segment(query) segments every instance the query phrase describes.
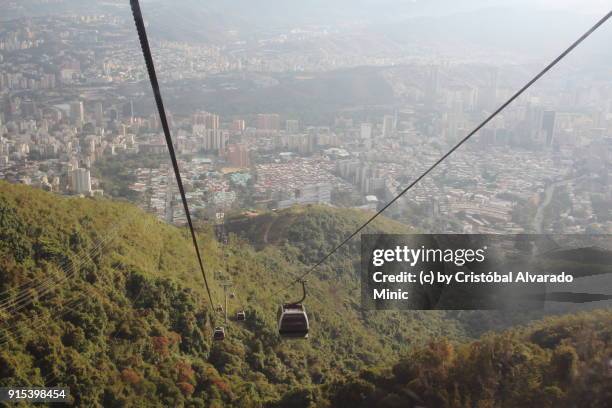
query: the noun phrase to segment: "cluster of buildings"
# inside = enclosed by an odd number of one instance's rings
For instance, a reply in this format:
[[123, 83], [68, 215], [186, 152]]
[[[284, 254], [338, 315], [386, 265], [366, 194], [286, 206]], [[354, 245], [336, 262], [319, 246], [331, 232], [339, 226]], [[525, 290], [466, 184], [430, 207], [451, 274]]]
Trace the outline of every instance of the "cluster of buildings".
[[331, 204], [331, 194], [332, 188], [339, 189], [350, 189], [349, 185], [332, 173], [333, 163], [327, 159], [317, 157], [311, 158], [293, 157], [281, 153], [282, 161], [256, 165], [256, 173], [257, 177], [254, 187], [254, 193], [259, 202], [277, 203], [276, 208], [284, 208], [298, 204]]
[[[255, 112], [248, 114], [219, 114], [194, 106], [189, 113], [167, 113], [191, 205], [196, 215], [206, 218], [219, 209], [259, 207], [273, 209], [306, 204], [344, 205], [374, 210], [392, 199], [501, 103], [519, 84], [512, 68], [408, 60], [381, 69], [381, 76], [393, 94], [393, 102], [372, 107], [350, 107], [308, 124], [299, 113]], [[146, 113], [133, 102], [142, 96], [138, 82], [147, 79], [132, 21], [110, 14], [93, 16], [42, 17], [27, 21], [9, 21], [0, 30], [0, 178], [66, 194], [131, 194], [142, 207], [177, 225], [185, 221], [171, 170], [164, 158], [168, 151], [157, 114]], [[612, 156], [612, 83], [598, 77], [566, 79], [567, 73], [551, 74], [546, 87], [534, 88], [502, 112], [485, 128], [388, 210], [388, 214], [430, 231], [502, 233], [540, 231], [570, 232], [611, 231], [609, 207], [612, 197], [608, 174]], [[300, 31], [258, 40], [248, 52], [232, 45], [220, 46], [162, 41], [154, 44], [159, 77], [179, 84], [223, 72], [315, 71], [361, 64], [382, 65], [388, 57], [361, 55], [308, 56], [302, 53], [269, 51], [293, 41], [324, 39], [327, 33]], [[149, 166], [126, 163], [151, 158]], [[61, 45], [48, 46], [59, 32]], [[564, 205], [553, 204], [562, 197]]]
[[[188, 162], [181, 160], [179, 164], [181, 170], [181, 174], [190, 208], [195, 218], [204, 219], [211, 219], [215, 214], [232, 208], [237, 198], [237, 193], [232, 187], [232, 177], [227, 177], [216, 171], [212, 161], [207, 158], [196, 158]], [[185, 216], [172, 167], [169, 163], [162, 163], [158, 168], [138, 168], [134, 170], [135, 182], [130, 185], [130, 189], [140, 194], [140, 206], [147, 211], [155, 214], [161, 219], [173, 224], [182, 225], [186, 223]], [[241, 173], [236, 173], [231, 176], [243, 175]], [[241, 180], [234, 180], [236, 184]]]

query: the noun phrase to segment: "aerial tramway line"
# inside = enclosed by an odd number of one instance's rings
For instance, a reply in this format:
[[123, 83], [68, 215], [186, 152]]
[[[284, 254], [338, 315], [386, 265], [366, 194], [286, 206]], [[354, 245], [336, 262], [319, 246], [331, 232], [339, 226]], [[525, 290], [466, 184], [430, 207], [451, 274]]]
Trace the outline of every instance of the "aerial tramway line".
[[[467, 135], [456, 144], [396, 196], [317, 262], [304, 273], [274, 293], [269, 298], [273, 297], [285, 291], [297, 283], [301, 283], [303, 292], [301, 299], [296, 302], [283, 304], [279, 307], [278, 316], [278, 331], [282, 338], [307, 338], [310, 328], [307, 314], [303, 303], [307, 295], [304, 278], [315, 270], [366, 227], [395, 202], [409, 191], [425, 177], [520, 96], [608, 20], [612, 17], [612, 11], [610, 11], [557, 57], [529, 81]], [[211, 307], [214, 308], [214, 304], [198, 246], [177, 162], [159, 86], [149, 45], [142, 14], [138, 0], [130, 0], [137, 31], [161, 122], [187, 219], [198, 261], [205, 284]], [[216, 326], [213, 335], [213, 340], [223, 340], [226, 335], [224, 326]], [[244, 310], [236, 314], [236, 320], [245, 320]], [[227, 245], [227, 236], [223, 233], [221, 242]]]
[[224, 340], [226, 335], [225, 328], [227, 324], [229, 309], [229, 300], [239, 304], [239, 308], [234, 315], [234, 320], [238, 322], [246, 321], [246, 314], [244, 305], [238, 298], [234, 291], [227, 292], [234, 284], [229, 278], [229, 274], [227, 246], [229, 245], [229, 239], [226, 227], [225, 207], [216, 207], [213, 225], [215, 237], [221, 246], [222, 251], [221, 255], [222, 263], [222, 270], [215, 272], [215, 277], [223, 288], [224, 300], [224, 306], [220, 304], [217, 307], [217, 311], [224, 314], [224, 326], [218, 326], [214, 328], [213, 339], [219, 341]]
[[[216, 277], [221, 280], [220, 285], [223, 287], [225, 306], [218, 305], [218, 311], [224, 313], [224, 324], [227, 325], [228, 311], [229, 307], [228, 303], [228, 299], [237, 300], [236, 294], [233, 291], [228, 294], [228, 289], [234, 284], [228, 279], [229, 273], [227, 259], [228, 255], [226, 249], [229, 242], [227, 232], [225, 228], [225, 213], [221, 212], [217, 209], [215, 216], [214, 230], [217, 241], [221, 244], [222, 250], [223, 271], [219, 273]], [[225, 326], [216, 326], [213, 335], [213, 339], [219, 341], [225, 339]], [[243, 307], [236, 312], [235, 319], [237, 321], [246, 321], [246, 314]]]

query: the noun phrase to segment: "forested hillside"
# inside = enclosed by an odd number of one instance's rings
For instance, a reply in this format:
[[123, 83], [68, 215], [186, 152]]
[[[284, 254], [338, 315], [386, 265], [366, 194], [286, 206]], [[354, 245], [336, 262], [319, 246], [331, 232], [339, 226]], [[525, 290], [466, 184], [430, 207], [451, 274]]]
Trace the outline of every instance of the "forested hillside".
[[[336, 259], [318, 276], [310, 276], [307, 304], [313, 331], [309, 341], [280, 341], [276, 331], [277, 304], [300, 296], [299, 287], [279, 296], [271, 296], [304, 270], [300, 248], [269, 246], [258, 251], [231, 233], [228, 247], [223, 251], [213, 237], [211, 229], [203, 226], [200, 242], [210, 276], [224, 271], [235, 283], [236, 298], [230, 301], [230, 314], [243, 307], [247, 313], [247, 322], [229, 322], [227, 341], [211, 343], [213, 313], [204, 296], [203, 284], [187, 231], [164, 224], [128, 204], [101, 199], [67, 198], [0, 182], [0, 317], [1, 321], [0, 384], [69, 384], [80, 405], [133, 406], [152, 404], [152, 399], [143, 400], [142, 395], [155, 395], [163, 406], [246, 406], [277, 402], [297, 392], [319, 399], [320, 384], [328, 383], [365, 367], [387, 363], [428, 338], [442, 336], [458, 339], [464, 337], [461, 328], [441, 312], [405, 314], [397, 313], [361, 313], [353, 262]], [[223, 296], [217, 282], [213, 282], [214, 303], [220, 303]], [[349, 277], [339, 281], [330, 279], [329, 273], [340, 276], [345, 269]], [[375, 225], [372, 231], [394, 224], [387, 220]], [[313, 228], [306, 216], [301, 228]], [[327, 214], [324, 209], [313, 209], [316, 213]], [[314, 231], [321, 241], [325, 237]], [[341, 214], [330, 212], [332, 218]]]
[[[229, 314], [245, 308], [246, 322], [229, 321], [226, 341], [212, 343], [212, 329], [222, 318], [208, 303], [187, 230], [166, 225], [129, 204], [102, 199], [61, 197], [27, 187], [0, 183], [0, 386], [69, 385], [77, 406], [296, 407], [323, 406], [503, 406], [510, 396], [521, 395], [523, 405], [544, 393], [548, 401], [579, 401], [586, 383], [593, 383], [600, 402], [610, 393], [610, 333], [611, 313], [605, 312], [545, 322], [534, 328], [492, 335], [469, 344], [474, 328], [486, 327], [485, 316], [438, 312], [364, 312], [359, 306], [358, 239], [329, 260], [324, 267], [309, 276], [307, 305], [312, 328], [309, 340], [288, 341], [278, 338], [275, 319], [278, 304], [300, 296], [299, 288], [275, 294], [368, 215], [361, 212], [314, 207], [294, 209], [252, 217], [242, 216], [228, 220], [229, 245], [218, 244], [210, 227], [202, 224], [199, 239], [209, 277], [224, 275], [234, 281], [235, 298], [230, 299]], [[383, 217], [367, 231], [406, 232], [410, 229]], [[212, 283], [215, 304], [223, 299], [217, 278]]]
[[445, 339], [433, 341], [425, 347], [415, 349], [390, 369], [367, 370], [352, 379], [330, 387], [329, 396], [331, 406], [340, 408], [381, 407], [385, 408], [400, 407], [538, 407], [545, 408], [572, 407], [609, 408], [612, 400], [612, 311], [608, 310], [545, 319], [528, 327], [488, 335], [471, 343], [455, 345]]

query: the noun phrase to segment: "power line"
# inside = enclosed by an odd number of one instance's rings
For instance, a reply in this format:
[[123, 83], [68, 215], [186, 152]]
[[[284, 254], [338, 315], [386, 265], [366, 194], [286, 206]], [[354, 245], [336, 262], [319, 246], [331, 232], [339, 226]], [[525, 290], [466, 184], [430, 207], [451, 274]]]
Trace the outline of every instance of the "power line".
[[166, 142], [171, 159], [179, 191], [181, 196], [184, 209], [201, 272], [204, 280], [206, 289], [213, 313], [213, 324], [214, 322], [214, 304], [206, 274], [204, 268], [187, 201], [178, 165], [162, 99], [151, 52], [140, 7], [138, 0], [130, 0], [131, 7], [139, 39], [146, 65], [150, 82], [152, 87]]
[[326, 261], [331, 256], [341, 248], [388, 208], [418, 183], [440, 164], [486, 125], [509, 105], [520, 96], [551, 69], [556, 65], [602, 25], [612, 16], [612, 11], [610, 11], [542, 70], [514, 94], [466, 136], [462, 139], [396, 196], [358, 228], [311, 267], [307, 271], [284, 287], [273, 294], [274, 296], [282, 292], [303, 279]]

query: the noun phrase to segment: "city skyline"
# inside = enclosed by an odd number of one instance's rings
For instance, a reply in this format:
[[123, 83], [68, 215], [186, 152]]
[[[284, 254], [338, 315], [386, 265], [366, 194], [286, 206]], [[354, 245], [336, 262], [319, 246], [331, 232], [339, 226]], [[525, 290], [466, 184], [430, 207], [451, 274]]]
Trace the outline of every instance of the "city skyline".
[[[530, 60], [491, 59], [475, 48], [463, 54], [425, 57], [426, 52], [391, 49], [362, 54], [336, 42], [335, 54], [311, 52], [313, 43], [328, 46], [329, 32], [315, 29], [308, 32], [288, 32], [247, 44], [197, 44], [153, 39], [153, 49], [159, 69], [170, 124], [191, 199], [200, 216], [207, 218], [220, 207], [228, 211], [283, 208], [289, 205], [313, 203], [375, 209], [393, 198], [418, 172], [474, 126], [526, 80], [536, 64]], [[185, 222], [165, 160], [150, 161], [147, 157], [163, 157], [166, 149], [130, 20], [113, 14], [83, 16], [48, 16], [36, 26], [6, 25], [0, 36], [0, 86], [3, 107], [0, 125], [0, 173], [4, 179], [36, 185], [57, 192], [126, 197], [169, 222]], [[420, 228], [452, 232], [609, 231], [610, 223], [605, 210], [611, 192], [603, 175], [609, 163], [612, 87], [603, 76], [599, 63], [587, 64], [578, 53], [547, 76], [481, 132], [456, 157], [391, 209], [389, 215]], [[548, 214], [552, 194], [570, 203]], [[298, 46], [291, 51], [270, 53], [268, 48], [286, 45]], [[596, 161], [586, 168], [582, 163], [595, 153]], [[118, 47], [107, 46], [118, 38], [124, 39]], [[52, 33], [65, 30], [59, 41]]]
[[18, 404], [65, 402], [76, 407], [404, 408], [609, 407], [612, 366], [612, 185], [612, 12], [602, 0], [309, 0], [177, 0], [0, 0], [0, 395], [0, 401], [16, 400]]

